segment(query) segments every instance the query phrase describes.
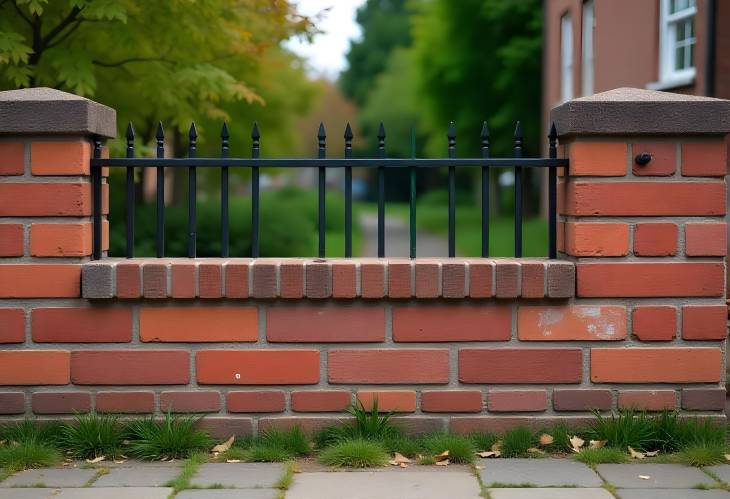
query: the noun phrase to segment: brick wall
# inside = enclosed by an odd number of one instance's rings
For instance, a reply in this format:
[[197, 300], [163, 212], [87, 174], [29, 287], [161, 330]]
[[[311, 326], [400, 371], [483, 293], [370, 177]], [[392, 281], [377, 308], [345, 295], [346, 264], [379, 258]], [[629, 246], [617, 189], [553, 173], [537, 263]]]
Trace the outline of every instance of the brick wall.
[[[219, 434], [244, 433], [297, 424], [313, 429], [342, 418], [346, 407], [357, 400], [367, 407], [377, 398], [382, 409], [397, 411], [401, 425], [421, 431], [449, 428], [455, 431], [496, 430], [517, 424], [545, 425], [557, 420], [584, 421], [591, 411], [633, 406], [648, 409], [677, 408], [688, 413], [724, 419], [726, 310], [724, 305], [725, 267], [725, 149], [722, 145], [730, 109], [727, 102], [641, 91], [616, 91], [570, 102], [554, 110], [562, 150], [572, 166], [560, 179], [560, 260], [525, 259], [319, 260], [285, 259], [111, 259], [89, 262], [91, 197], [88, 162], [91, 135], [113, 136], [114, 112], [90, 101], [52, 90], [0, 91], [0, 121], [16, 128], [0, 131], [0, 410], [6, 419], [30, 415], [57, 417], [92, 410], [127, 415], [172, 412], [205, 414], [204, 424]], [[646, 167], [633, 163], [638, 152], [653, 154]], [[66, 105], [64, 120], [58, 120], [57, 107]]]

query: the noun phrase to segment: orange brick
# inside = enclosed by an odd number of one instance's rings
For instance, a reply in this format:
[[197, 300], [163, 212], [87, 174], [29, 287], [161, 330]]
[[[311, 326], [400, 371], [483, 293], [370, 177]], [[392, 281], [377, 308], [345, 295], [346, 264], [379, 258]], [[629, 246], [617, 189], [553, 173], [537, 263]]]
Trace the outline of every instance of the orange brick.
[[171, 296], [176, 299], [191, 298], [196, 298], [196, 266], [194, 261], [174, 261], [171, 265]]
[[319, 366], [320, 353], [316, 350], [287, 350], [278, 349], [274, 350], [206, 350], [198, 351], [196, 355], [196, 364], [197, 380], [199, 384], [254, 385], [259, 384], [315, 384], [319, 382], [320, 364]]
[[725, 182], [710, 182], [572, 182], [567, 186], [565, 194], [565, 214], [578, 216], [703, 216], [724, 215], [726, 210], [726, 201]]
[[540, 412], [547, 410], [547, 392], [544, 390], [491, 390], [487, 395], [487, 407], [490, 412]]
[[623, 223], [565, 223], [565, 252], [570, 255], [583, 257], [624, 256], [628, 254], [628, 248], [629, 234], [628, 225]]
[[155, 393], [148, 391], [125, 391], [115, 392], [111, 392], [97, 392], [96, 397], [96, 411], [103, 413], [125, 413], [129, 414], [140, 413], [150, 413], [155, 411]]
[[9, 351], [0, 351], [0, 385], [65, 385], [69, 383], [70, 377], [70, 356], [68, 351], [54, 350], [15, 350]]
[[360, 266], [361, 279], [361, 294], [362, 298], [383, 298], [385, 295], [385, 263], [381, 261], [376, 261], [372, 262], [363, 261]]
[[217, 262], [203, 262], [198, 265], [198, 293], [200, 298], [222, 298], [222, 261]]
[[523, 260], [521, 263], [521, 296], [524, 298], [541, 298], [545, 296], [545, 263], [541, 261], [535, 261]]
[[369, 349], [347, 350], [342, 349], [328, 351], [328, 379], [331, 384], [349, 383], [368, 384], [394, 384], [409, 383], [418, 384], [447, 383], [449, 376], [449, 352], [445, 349]]
[[727, 256], [727, 225], [724, 223], [687, 223], [685, 226], [685, 254], [688, 256]]
[[74, 384], [83, 385], [171, 385], [176, 384], [187, 385], [190, 380], [190, 359], [188, 351], [176, 350], [76, 350], [71, 353], [71, 377]]
[[351, 402], [351, 392], [342, 390], [314, 390], [310, 391], [295, 391], [291, 393], [291, 407], [293, 411], [300, 412], [331, 412], [342, 411], [348, 408]]
[[139, 298], [141, 295], [141, 270], [142, 264], [138, 261], [133, 261], [129, 262], [120, 262], [116, 267], [116, 292], [118, 298]]
[[482, 411], [482, 393], [477, 390], [426, 390], [421, 392], [421, 410], [424, 412], [467, 412], [478, 413]]
[[162, 412], [189, 413], [195, 413], [218, 412], [221, 407], [221, 397], [219, 392], [215, 391], [205, 391], [197, 389], [194, 391], [164, 391], [160, 393], [160, 409]]
[[279, 267], [279, 277], [280, 297], [287, 298], [298, 299], [304, 297], [304, 263], [299, 260], [283, 260]]
[[13, 175], [23, 175], [24, 171], [24, 154], [25, 144], [22, 142], [16, 142], [0, 141], [0, 175], [8, 176]]
[[727, 144], [721, 139], [708, 141], [687, 142], [682, 144], [682, 176], [716, 176], [720, 177], [726, 175], [727, 163]]
[[[0, 183], [0, 216], [90, 216], [92, 211], [91, 183]], [[102, 191], [104, 196], [103, 213], [108, 213], [108, 185], [104, 183]]]
[[727, 336], [727, 329], [728, 311], [726, 305], [688, 305], [682, 307], [682, 338], [688, 340], [724, 340]]
[[355, 298], [357, 294], [356, 284], [357, 266], [355, 262], [332, 262], [332, 296], [335, 298]]
[[722, 376], [723, 361], [721, 348], [686, 348], [593, 348], [590, 355], [591, 369], [591, 380], [595, 383], [686, 383], [719, 382]]
[[30, 238], [31, 255], [43, 257], [64, 256], [87, 256], [91, 254], [92, 248], [92, 232], [90, 223], [56, 224], [33, 223], [31, 227]]
[[620, 390], [618, 396], [618, 406], [620, 409], [627, 408], [650, 411], [674, 410], [676, 407], [676, 394], [674, 390]]
[[32, 337], [35, 342], [79, 343], [130, 342], [132, 338], [132, 310], [127, 308], [101, 307], [58, 307], [56, 308], [35, 308], [32, 312]]
[[224, 264], [225, 272], [225, 296], [229, 298], [248, 298], [249, 294], [249, 268], [250, 264], [248, 260], [237, 260], [227, 262]]
[[412, 275], [412, 269], [410, 261], [404, 261], [390, 260], [388, 263], [388, 272], [387, 276], [388, 282], [388, 296], [391, 298], [410, 298], [412, 295], [411, 279]]
[[440, 266], [437, 262], [423, 261], [416, 261], [415, 266], [415, 296], [419, 298], [437, 298], [440, 294]]
[[366, 410], [372, 410], [376, 399], [377, 401], [378, 412], [414, 412], [416, 408], [416, 391], [406, 390], [373, 391], [367, 390], [357, 392], [357, 402]]
[[19, 308], [0, 308], [0, 344], [7, 343], [23, 343], [25, 340], [25, 325], [24, 310]]
[[144, 342], [219, 342], [256, 341], [258, 337], [258, 312], [256, 308], [251, 306], [244, 307], [197, 306], [193, 307], [142, 307], [140, 311], [140, 339]]
[[0, 224], [0, 257], [5, 257], [24, 256], [24, 229], [22, 224]]
[[81, 266], [76, 264], [9, 264], [0, 266], [0, 298], [27, 298], [80, 297]]
[[673, 142], [646, 142], [642, 143], [634, 143], [632, 149], [634, 158], [639, 154], [644, 153], [648, 153], [652, 156], [649, 163], [645, 165], [638, 165], [632, 158], [633, 170], [633, 174], [637, 176], [669, 176], [674, 174], [676, 167], [676, 144]]
[[677, 226], [672, 223], [640, 223], [635, 226], [634, 233], [634, 254], [637, 256], [675, 256], [677, 248]]
[[626, 309], [622, 306], [577, 306], [564, 305], [560, 306], [520, 306], [518, 310], [518, 338], [523, 341], [560, 341], [583, 340], [620, 340], [625, 339], [627, 334], [626, 317]]
[[68, 140], [66, 141], [33, 141], [31, 145], [31, 170], [33, 175], [90, 175], [91, 144], [83, 140]]
[[570, 176], [622, 176], [626, 175], [627, 167], [627, 144], [622, 142], [598, 142], [580, 141], [569, 144]]
[[582, 376], [582, 351], [576, 348], [465, 348], [459, 350], [458, 356], [459, 370], [459, 381], [463, 383], [523, 384], [580, 383]]
[[258, 391], [237, 391], [229, 392], [226, 397], [228, 413], [263, 413], [282, 412], [286, 409], [286, 404], [284, 392], [279, 390], [262, 390]]
[[577, 296], [582, 297], [681, 297], [704, 296], [723, 296], [725, 292], [724, 285], [724, 269], [722, 263], [632, 263], [577, 263]]
[[495, 265], [493, 261], [479, 260], [479, 261], [469, 261], [469, 275], [468, 290], [470, 298], [489, 298], [495, 295], [493, 280]]
[[511, 333], [512, 310], [510, 306], [458, 305], [430, 305], [408, 306], [393, 305], [392, 317], [393, 340], [397, 342], [440, 342], [463, 341], [506, 341], [510, 339]]
[[677, 328], [677, 311], [675, 307], [671, 306], [642, 306], [634, 308], [632, 315], [633, 334], [643, 341], [667, 341], [671, 340], [675, 337]]
[[381, 342], [385, 340], [385, 308], [380, 306], [342, 305], [337, 304], [319, 305], [300, 304], [296, 306], [268, 306], [266, 325], [268, 342]]

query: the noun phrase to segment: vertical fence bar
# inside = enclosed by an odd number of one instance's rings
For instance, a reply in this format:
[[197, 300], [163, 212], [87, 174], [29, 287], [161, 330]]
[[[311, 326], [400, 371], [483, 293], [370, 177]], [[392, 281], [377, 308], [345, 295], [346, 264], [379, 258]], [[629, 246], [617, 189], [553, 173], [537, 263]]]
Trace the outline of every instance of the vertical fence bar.
[[[158, 258], [164, 257], [165, 248], [165, 229], [164, 225], [165, 189], [164, 183], [165, 181], [165, 171], [163, 165], [156, 168], [157, 173], [156, 182], [156, 254]], [[158, 159], [164, 158], [164, 130], [161, 122], [159, 121], [156, 134], [157, 146], [156, 155]]]
[[[345, 257], [348, 258], [352, 257], [352, 166], [345, 166], [345, 184], [344, 188], [345, 192]], [[344, 155], [346, 159], [352, 158], [352, 145], [353, 135], [350, 124], [348, 121], [344, 134], [345, 146]]]
[[[481, 207], [482, 229], [482, 245], [481, 256], [485, 258], [489, 256], [489, 217], [490, 195], [490, 169], [484, 165], [481, 169]], [[487, 122], [484, 120], [480, 135], [482, 156], [485, 159], [489, 158], [489, 132]]]
[[[134, 231], [135, 209], [135, 185], [134, 178], [135, 172], [134, 167], [126, 167], [126, 258], [134, 258]], [[133, 127], [130, 121], [126, 131], [126, 139], [127, 143], [126, 154], [126, 158], [133, 158], [135, 154], [134, 151], [134, 142], [135, 136]]]
[[[252, 166], [251, 189], [252, 217], [251, 252], [251, 256], [256, 259], [259, 255], [259, 184], [260, 180], [259, 175], [259, 166]], [[257, 123], [254, 123], [251, 134], [252, 142], [252, 158], [259, 158], [260, 152], [260, 134]]]
[[[94, 166], [92, 170], [93, 198], [93, 260], [100, 260], [102, 255], [102, 177], [102, 166]], [[93, 156], [96, 159], [101, 158], [101, 137], [95, 136], [93, 141], [94, 145]]]
[[[549, 219], [549, 258], [554, 259], [557, 257], [557, 248], [556, 244], [557, 236], [557, 196], [556, 192], [557, 188], [557, 170], [555, 166], [549, 166], [549, 177], [548, 181], [549, 193], [548, 199], [549, 203], [548, 215]], [[553, 159], [557, 159], [557, 134], [555, 124], [552, 123], [548, 137], [549, 139], [549, 158]]]
[[[227, 166], [222, 166], [221, 171], [221, 257], [229, 257], [229, 170]], [[221, 143], [221, 150], [220, 154], [221, 158], [228, 158], [229, 154], [229, 134], [226, 122], [224, 122], [220, 133]]]
[[[409, 213], [410, 217], [409, 228], [410, 256], [411, 259], [416, 258], [417, 252], [416, 225], [416, 197], [417, 193], [416, 184], [416, 170], [415, 166], [410, 166], [409, 169], [410, 191], [409, 198]], [[416, 139], [415, 128], [411, 128], [411, 158], [415, 160], [416, 154]]]
[[[448, 256], [451, 258], [455, 257], [455, 174], [455, 166], [451, 164], [448, 168]], [[456, 153], [455, 146], [456, 136], [455, 127], [453, 122], [451, 122], [448, 131], [448, 157], [454, 160]]]
[[[196, 254], [196, 189], [197, 185], [196, 170], [195, 166], [188, 167], [188, 258], [195, 258]], [[189, 145], [188, 158], [196, 158], [197, 132], [194, 122], [190, 126], [188, 137], [189, 137]]]
[[[515, 210], [514, 231], [515, 257], [522, 257], [522, 206], [523, 202], [522, 197], [523, 193], [522, 184], [522, 166], [515, 166]], [[514, 134], [514, 158], [522, 158], [522, 135], [521, 124], [518, 120]]]
[[[378, 208], [378, 257], [382, 259], [385, 255], [385, 166], [378, 166], [377, 171], [378, 192], [377, 196]], [[385, 158], [385, 139], [386, 135], [382, 121], [379, 126], [378, 135], [378, 152], [379, 158]]]
[[[318, 254], [319, 258], [325, 258], [326, 228], [326, 205], [325, 201], [326, 185], [326, 169], [323, 163], [318, 169]], [[320, 123], [317, 136], [318, 140], [318, 158], [323, 160], [326, 156], [326, 134], [324, 124]]]

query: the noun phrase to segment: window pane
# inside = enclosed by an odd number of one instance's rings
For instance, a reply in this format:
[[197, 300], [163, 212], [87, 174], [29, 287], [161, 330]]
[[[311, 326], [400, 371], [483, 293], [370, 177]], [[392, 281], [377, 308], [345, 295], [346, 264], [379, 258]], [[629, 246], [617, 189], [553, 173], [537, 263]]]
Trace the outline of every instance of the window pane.
[[678, 70], [684, 69], [684, 63], [685, 59], [684, 54], [685, 54], [684, 47], [679, 47], [675, 49], [675, 69]]
[[694, 0], [670, 0], [669, 5], [669, 14], [673, 14], [679, 11], [687, 9], [695, 4]]
[[693, 67], [695, 66], [694, 61], [694, 48], [695, 44], [693, 43], [688, 46], [687, 46], [689, 65], [688, 63], [688, 67]]

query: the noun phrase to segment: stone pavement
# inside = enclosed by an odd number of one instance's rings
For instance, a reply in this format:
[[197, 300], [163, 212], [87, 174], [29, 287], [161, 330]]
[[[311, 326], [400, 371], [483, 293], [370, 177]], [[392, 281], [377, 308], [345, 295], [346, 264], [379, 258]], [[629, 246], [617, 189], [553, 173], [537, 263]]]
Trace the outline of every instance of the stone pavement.
[[334, 471], [307, 465], [304, 472], [294, 474], [292, 485], [285, 492], [277, 489], [278, 482], [286, 475], [286, 465], [273, 463], [233, 463], [201, 465], [189, 481], [189, 488], [173, 495], [174, 491], [168, 484], [182, 472], [182, 463], [148, 463], [128, 462], [120, 465], [101, 463], [92, 467], [80, 462], [76, 467], [30, 470], [17, 473], [0, 482], [0, 499], [184, 499], [477, 499], [484, 497], [495, 499], [729, 499], [730, 465], [711, 466], [704, 470], [681, 465], [644, 463], [598, 465], [595, 470], [569, 459], [480, 459], [475, 466], [423, 467], [414, 465], [406, 469], [389, 467], [374, 470]]

